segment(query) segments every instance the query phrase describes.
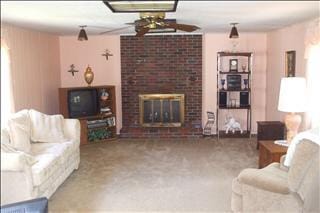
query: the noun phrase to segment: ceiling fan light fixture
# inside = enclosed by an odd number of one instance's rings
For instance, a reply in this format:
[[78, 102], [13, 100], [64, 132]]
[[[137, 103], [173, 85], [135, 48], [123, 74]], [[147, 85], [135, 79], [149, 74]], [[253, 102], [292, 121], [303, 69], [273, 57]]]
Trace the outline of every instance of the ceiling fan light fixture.
[[230, 33], [229, 38], [234, 39], [235, 38], [239, 38], [239, 35], [237, 29], [235, 25], [239, 24], [237, 23], [231, 23], [232, 26], [233, 24], [233, 26]]
[[83, 41], [88, 40], [87, 34], [86, 33], [84, 29], [85, 26], [86, 28], [86, 25], [82, 25], [84, 26], [79, 26], [82, 28], [79, 33], [78, 38], [79, 41]]
[[113, 12], [175, 12], [177, 7], [178, 0], [151, 0], [147, 1], [139, 0], [125, 1], [127, 0], [103, 0], [104, 4]]
[[[149, 30], [147, 34], [152, 33], [175, 33], [177, 30], [174, 28], [166, 28], [165, 26], [161, 26], [157, 25], [156, 26], [152, 28], [149, 23], [148, 28], [149, 26]], [[166, 19], [166, 23], [175, 23], [176, 25], [176, 19]], [[140, 31], [140, 29], [136, 24], [135, 29], [136, 32]]]

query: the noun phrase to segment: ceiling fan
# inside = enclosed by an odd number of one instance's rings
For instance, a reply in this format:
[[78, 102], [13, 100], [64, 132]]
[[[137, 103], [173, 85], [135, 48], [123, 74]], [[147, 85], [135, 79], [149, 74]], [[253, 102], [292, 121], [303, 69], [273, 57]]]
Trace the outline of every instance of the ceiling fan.
[[171, 29], [174, 31], [179, 30], [187, 32], [192, 32], [198, 29], [200, 29], [199, 27], [194, 25], [180, 24], [176, 23], [176, 19], [165, 19], [165, 13], [163, 12], [142, 12], [144, 13], [140, 13], [140, 19], [136, 20], [132, 23], [125, 23], [132, 26], [126, 27], [124, 27], [112, 30], [106, 31], [99, 34], [103, 34], [116, 31], [118, 30], [122, 30], [130, 27], [133, 26], [135, 27], [136, 35], [140, 37], [150, 32], [165, 32], [169, 30], [167, 29]]

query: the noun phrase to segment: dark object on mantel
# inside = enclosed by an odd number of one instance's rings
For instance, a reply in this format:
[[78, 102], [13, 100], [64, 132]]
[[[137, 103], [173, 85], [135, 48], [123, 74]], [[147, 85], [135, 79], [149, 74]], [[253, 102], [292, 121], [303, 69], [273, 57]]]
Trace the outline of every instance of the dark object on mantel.
[[258, 131], [257, 138], [257, 149], [259, 149], [259, 141], [264, 140], [281, 140], [285, 138], [285, 125], [283, 122], [277, 121], [257, 121], [257, 133]]

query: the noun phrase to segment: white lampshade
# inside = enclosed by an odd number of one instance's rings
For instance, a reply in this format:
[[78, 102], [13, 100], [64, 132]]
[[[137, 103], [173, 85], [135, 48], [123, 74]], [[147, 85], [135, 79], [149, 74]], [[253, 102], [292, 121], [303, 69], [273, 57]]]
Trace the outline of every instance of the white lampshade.
[[305, 78], [299, 77], [289, 77], [285, 78], [281, 79], [280, 93], [279, 95], [278, 110], [284, 112], [305, 112], [306, 110], [307, 100], [306, 95], [307, 97], [306, 90], [306, 82]]

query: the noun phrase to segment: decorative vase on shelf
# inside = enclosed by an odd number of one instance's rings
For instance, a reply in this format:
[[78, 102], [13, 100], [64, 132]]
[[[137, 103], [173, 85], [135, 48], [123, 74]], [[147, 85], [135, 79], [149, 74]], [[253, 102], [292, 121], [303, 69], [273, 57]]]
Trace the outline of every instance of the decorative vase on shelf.
[[91, 68], [88, 64], [88, 67], [87, 67], [85, 72], [84, 75], [85, 80], [88, 84], [88, 86], [91, 86], [91, 84], [93, 81], [94, 77], [94, 73], [93, 73]]
[[243, 79], [244, 84], [245, 88], [243, 89], [248, 89], [248, 79]]
[[245, 72], [246, 70], [246, 65], [242, 65], [242, 71]]
[[225, 79], [221, 79], [221, 82], [222, 88], [220, 89], [224, 90], [225, 88], [224, 87], [225, 83]]

